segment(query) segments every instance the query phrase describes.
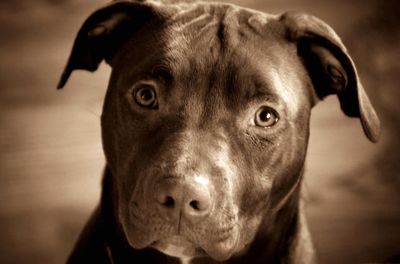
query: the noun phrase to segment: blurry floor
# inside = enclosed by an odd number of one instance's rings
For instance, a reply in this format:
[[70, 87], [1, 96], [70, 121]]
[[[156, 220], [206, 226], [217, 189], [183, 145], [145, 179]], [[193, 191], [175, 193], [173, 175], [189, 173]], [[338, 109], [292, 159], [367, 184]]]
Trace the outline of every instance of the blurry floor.
[[[76, 72], [65, 90], [56, 92], [55, 87], [71, 47], [75, 33], [84, 19], [93, 9], [107, 1], [52, 1], [48, 0], [0, 2], [0, 33], [2, 37], [0, 53], [0, 263], [63, 263], [84, 223], [99, 200], [100, 183], [104, 160], [101, 147], [99, 119], [102, 101], [110, 69], [104, 65], [94, 74]], [[379, 71], [387, 78], [378, 82], [367, 73], [372, 70], [362, 66], [366, 88], [383, 119], [385, 127], [380, 144], [371, 144], [364, 137], [359, 122], [343, 116], [334, 97], [328, 99], [314, 108], [304, 189], [309, 223], [314, 241], [322, 263], [348, 263], [381, 262], [387, 257], [400, 253], [400, 167], [398, 134], [400, 111], [397, 74], [389, 75], [385, 67], [380, 66]], [[359, 33], [356, 26], [372, 13], [374, 1], [356, 1], [350, 6], [347, 1], [328, 1], [318, 5], [311, 1], [252, 0], [235, 2], [271, 12], [279, 12], [289, 9], [303, 10], [319, 16], [334, 26], [341, 35], [349, 36]], [[351, 38], [347, 37], [357, 62], [368, 62], [371, 57], [365, 49], [366, 40], [359, 44]], [[400, 53], [393, 52], [397, 59], [384, 51], [377, 60], [384, 63], [390, 60], [397, 61]], [[381, 45], [372, 39], [372, 45]], [[375, 87], [383, 82], [385, 86]]]

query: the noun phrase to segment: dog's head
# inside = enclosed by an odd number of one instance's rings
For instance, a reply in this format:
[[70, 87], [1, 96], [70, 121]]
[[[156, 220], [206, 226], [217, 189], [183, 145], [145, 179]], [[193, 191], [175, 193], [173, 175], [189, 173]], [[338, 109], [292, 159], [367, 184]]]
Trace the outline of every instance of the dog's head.
[[353, 117], [359, 117], [366, 136], [372, 141], [377, 141], [379, 133], [379, 121], [358, 79], [354, 65], [341, 41], [331, 28], [315, 17], [296, 13], [287, 13], [275, 16], [227, 4], [203, 3], [164, 4], [157, 2], [117, 1], [99, 10], [88, 18], [79, 32], [59, 87], [63, 87], [71, 72], [76, 69], [95, 70], [103, 59], [113, 68], [102, 116], [102, 135], [107, 164], [113, 175], [116, 217], [132, 247], [138, 249], [153, 247], [170, 255], [192, 257], [206, 254], [217, 260], [224, 260], [244, 250], [258, 236], [267, 235], [279, 221], [273, 216], [298, 189], [308, 143], [310, 110], [317, 101], [332, 93], [337, 95], [344, 114]]

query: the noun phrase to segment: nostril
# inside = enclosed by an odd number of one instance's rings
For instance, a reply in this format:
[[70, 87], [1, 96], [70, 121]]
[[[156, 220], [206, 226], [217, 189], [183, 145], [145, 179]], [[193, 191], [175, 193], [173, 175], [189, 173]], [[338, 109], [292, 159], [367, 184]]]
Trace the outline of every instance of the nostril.
[[166, 206], [164, 207], [173, 208], [175, 206], [175, 202], [173, 198], [174, 197], [168, 196], [167, 195], [162, 203], [162, 205]]
[[198, 199], [193, 199], [189, 200], [185, 209], [184, 208], [185, 213], [192, 216], [199, 215], [199, 216], [208, 213], [211, 209], [211, 201], [210, 197], [207, 196], [209, 195], [204, 195], [204, 197], [198, 197]]
[[164, 207], [169, 208], [174, 208], [175, 206], [175, 200], [172, 196], [168, 195], [160, 195], [157, 200], [158, 200], [158, 203]]
[[195, 200], [194, 200], [189, 203], [189, 204], [191, 208], [197, 211], [198, 210], [200, 210], [199, 202]]
[[[178, 202], [176, 198], [177, 198], [177, 194], [173, 192], [174, 191], [169, 188], [165, 188], [168, 186], [160, 186], [158, 190], [155, 194], [156, 202], [159, 207], [165, 209], [173, 209], [177, 206], [176, 203]], [[160, 188], [163, 187], [165, 187], [164, 188]]]

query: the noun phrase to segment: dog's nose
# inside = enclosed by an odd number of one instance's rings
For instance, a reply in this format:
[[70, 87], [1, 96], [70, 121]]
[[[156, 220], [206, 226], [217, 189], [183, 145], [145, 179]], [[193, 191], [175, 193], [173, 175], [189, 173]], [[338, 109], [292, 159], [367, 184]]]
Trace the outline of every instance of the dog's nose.
[[173, 223], [179, 223], [183, 217], [192, 223], [194, 223], [203, 219], [210, 213], [213, 203], [212, 201], [211, 188], [208, 181], [203, 178], [196, 178], [192, 181], [172, 178], [167, 178], [158, 182], [156, 186], [156, 198], [157, 206], [162, 217]]

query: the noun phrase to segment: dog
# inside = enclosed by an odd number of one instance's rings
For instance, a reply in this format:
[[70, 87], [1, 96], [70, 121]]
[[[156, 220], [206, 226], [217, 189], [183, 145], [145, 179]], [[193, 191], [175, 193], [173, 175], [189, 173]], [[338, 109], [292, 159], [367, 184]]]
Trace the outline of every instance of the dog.
[[337, 95], [342, 110], [347, 116], [359, 118], [366, 137], [374, 143], [378, 140], [380, 132], [379, 120], [359, 80], [355, 66], [342, 42], [333, 29], [316, 17], [294, 12], [273, 15], [225, 3], [160, 1], [115, 1], [96, 11], [86, 20], [78, 33], [65, 69], [57, 88], [63, 88], [73, 70], [81, 69], [94, 72], [104, 59], [112, 69], [101, 118], [102, 139], [106, 162], [100, 203], [84, 229], [67, 263], [314, 263], [316, 259], [302, 208], [301, 184], [309, 134], [310, 111], [316, 103], [331, 94]]

